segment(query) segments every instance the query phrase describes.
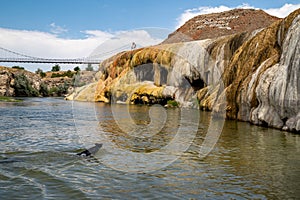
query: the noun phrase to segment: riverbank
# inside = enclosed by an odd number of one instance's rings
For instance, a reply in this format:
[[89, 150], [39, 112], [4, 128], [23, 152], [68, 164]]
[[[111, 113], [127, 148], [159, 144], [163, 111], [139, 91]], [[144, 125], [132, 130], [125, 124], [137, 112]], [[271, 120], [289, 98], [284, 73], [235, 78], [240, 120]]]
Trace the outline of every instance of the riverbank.
[[29, 71], [25, 70], [21, 68], [12, 68], [8, 67], [0, 66], [0, 96], [15, 97], [50, 97], [48, 96], [58, 97], [65, 96], [73, 92], [75, 87], [79, 87], [90, 83], [96, 80], [95, 77], [96, 71], [81, 71], [77, 72], [73, 71], [63, 71], [40, 73], [33, 73]]
[[22, 102], [22, 100], [20, 99], [16, 99], [11, 97], [1, 96], [0, 97], [0, 102]]

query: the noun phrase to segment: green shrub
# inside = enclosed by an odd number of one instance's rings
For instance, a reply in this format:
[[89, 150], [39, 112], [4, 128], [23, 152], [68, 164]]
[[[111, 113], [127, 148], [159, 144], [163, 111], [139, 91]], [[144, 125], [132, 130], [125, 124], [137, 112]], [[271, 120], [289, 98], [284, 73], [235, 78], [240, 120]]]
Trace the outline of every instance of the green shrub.
[[46, 77], [46, 73], [45, 72], [41, 72], [40, 74], [41, 78], [42, 78]]
[[85, 83], [87, 82], [81, 81], [81, 77], [80, 73], [78, 73], [74, 75], [72, 81], [72, 86], [77, 87], [81, 87], [87, 84]]
[[41, 95], [45, 97], [49, 96], [49, 91], [47, 85], [45, 83], [41, 83], [39, 92], [40, 94]]
[[56, 66], [53, 66], [51, 71], [54, 72], [60, 71], [60, 66], [58, 65], [54, 65]]
[[0, 102], [22, 102], [22, 100], [20, 99], [16, 99], [9, 97], [4, 96], [0, 96]]
[[72, 78], [74, 74], [75, 73], [70, 70], [66, 71], [68, 72], [60, 73], [52, 73], [51, 78], [62, 77], [66, 77], [66, 76], [70, 78]]
[[74, 71], [79, 72], [81, 70], [77, 65], [74, 69]]
[[24, 67], [16, 66], [11, 67], [14, 69], [24, 70]]
[[173, 107], [178, 107], [179, 105], [179, 103], [177, 101], [173, 100], [168, 100], [167, 103], [168, 106]]
[[56, 87], [57, 86], [55, 86], [51, 88], [50, 89], [48, 94], [52, 96], [64, 96], [62, 95], [67, 94], [69, 86], [69, 84], [65, 82], [63, 83], [65, 84], [61, 84]]
[[88, 71], [94, 71], [94, 70], [91, 64], [88, 64], [88, 65], [85, 70]]
[[35, 73], [39, 75], [40, 75], [41, 79], [42, 78], [46, 77], [46, 73], [44, 73], [42, 69], [38, 68]]
[[60, 74], [54, 73], [52, 73], [51, 75], [51, 79], [52, 78], [60, 77]]
[[53, 95], [57, 94], [58, 88], [54, 86], [55, 87], [50, 88], [49, 93], [49, 95]]
[[52, 73], [51, 76], [51, 78], [61, 77], [61, 75], [57, 73]]
[[18, 96], [23, 96], [27, 97], [38, 96], [39, 94], [39, 93], [36, 89], [32, 87], [32, 84], [25, 75], [26, 74], [17, 74], [19, 75], [15, 75], [15, 83], [13, 87], [15, 91], [15, 95]]
[[67, 94], [69, 86], [69, 83], [68, 85], [65, 81], [64, 84], [59, 85], [58, 88], [57, 95], [59, 96], [63, 96], [61, 95]]

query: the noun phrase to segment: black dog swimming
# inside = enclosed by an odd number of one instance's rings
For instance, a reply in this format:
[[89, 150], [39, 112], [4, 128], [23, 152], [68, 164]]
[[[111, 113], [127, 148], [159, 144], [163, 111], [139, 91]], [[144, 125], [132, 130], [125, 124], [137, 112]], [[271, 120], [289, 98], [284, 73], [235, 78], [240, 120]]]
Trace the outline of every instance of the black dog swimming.
[[95, 146], [94, 146], [79, 153], [76, 154], [80, 156], [83, 155], [87, 156], [94, 155], [95, 155], [103, 145], [104, 144], [95, 143]]

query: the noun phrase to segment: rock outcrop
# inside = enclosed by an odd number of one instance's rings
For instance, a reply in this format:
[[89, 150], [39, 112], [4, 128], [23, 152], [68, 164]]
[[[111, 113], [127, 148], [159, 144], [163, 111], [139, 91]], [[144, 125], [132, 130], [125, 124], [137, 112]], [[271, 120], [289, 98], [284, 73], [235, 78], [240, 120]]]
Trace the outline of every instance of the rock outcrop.
[[[226, 113], [228, 118], [249, 121], [255, 124], [268, 126], [291, 131], [300, 131], [300, 106], [300, 84], [299, 79], [300, 73], [300, 59], [299, 55], [300, 48], [300, 44], [299, 40], [300, 36], [300, 10], [297, 10], [284, 19], [276, 22], [258, 33], [252, 38], [245, 42], [235, 53], [223, 73], [222, 78], [224, 84], [227, 102]], [[204, 101], [209, 97], [205, 97], [200, 101]], [[213, 109], [212, 108], [205, 106], [209, 109]]]
[[217, 114], [226, 111], [227, 119], [236, 119], [291, 131], [300, 131], [300, 76], [300, 60], [299, 56], [300, 46], [300, 10], [296, 10], [285, 19], [277, 20], [269, 26], [262, 29], [222, 36], [217, 38], [186, 42], [181, 43], [165, 44], [120, 53], [101, 63], [97, 83], [85, 88], [73, 96], [74, 99], [110, 102], [141, 103], [152, 104], [156, 103], [165, 104], [167, 100], [175, 100], [182, 106], [195, 106], [199, 105], [201, 109], [213, 111]]
[[29, 94], [30, 96], [34, 95], [35, 92], [40, 90], [41, 80], [40, 76], [31, 72], [24, 70], [11, 68], [0, 66], [0, 96], [16, 96], [16, 92], [15, 89], [17, 82], [16, 84], [16, 79], [20, 79], [22, 78], [26, 81], [21, 80], [23, 85], [26, 86], [24, 87], [29, 86], [28, 90], [32, 90], [32, 94], [33, 95]]
[[[72, 93], [74, 90], [74, 88], [91, 83], [96, 81], [95, 76], [96, 72], [90, 71], [83, 71], [79, 73], [72, 72], [70, 77], [66, 76], [56, 77], [50, 77], [54, 72], [47, 72], [45, 77], [42, 78], [40, 75], [28, 71], [23, 69], [12, 68], [0, 66], [0, 96], [25, 96], [23, 97], [32, 96], [63, 96]], [[66, 72], [61, 71], [56, 73], [65, 74]]]

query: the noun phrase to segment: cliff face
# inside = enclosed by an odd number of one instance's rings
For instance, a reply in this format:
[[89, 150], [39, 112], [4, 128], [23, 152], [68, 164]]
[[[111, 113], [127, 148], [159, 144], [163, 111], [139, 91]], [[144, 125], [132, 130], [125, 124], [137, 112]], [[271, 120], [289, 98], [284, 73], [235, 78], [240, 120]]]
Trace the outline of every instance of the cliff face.
[[[0, 96], [16, 96], [15, 87], [17, 87], [16, 79], [19, 79], [21, 84], [25, 84], [24, 85], [28, 83], [28, 85], [32, 91], [32, 95], [34, 96], [35, 91], [39, 91], [40, 89], [41, 81], [40, 76], [25, 70], [9, 68], [1, 66], [0, 67]], [[25, 81], [28, 80], [28, 82]]]
[[300, 19], [299, 10], [297, 11], [282, 22], [277, 33], [278, 39], [278, 43], [280, 47], [281, 53], [279, 62], [269, 68], [262, 74], [255, 91], [257, 95], [258, 105], [257, 107], [253, 108], [250, 114], [250, 121], [256, 124], [266, 123], [273, 127], [300, 131], [300, 56]]
[[[228, 118], [249, 121], [255, 124], [262, 125], [294, 131], [300, 131], [300, 106], [300, 85], [299, 78], [300, 59], [299, 55], [300, 45], [299, 41], [300, 35], [300, 14], [300, 10], [297, 10], [285, 19], [276, 22], [267, 28], [256, 34], [256, 36], [245, 42], [235, 53], [226, 69], [222, 75], [222, 79], [224, 84], [227, 103], [226, 112]], [[205, 97], [200, 101], [205, 101], [209, 97]], [[203, 105], [209, 109], [213, 108]]]
[[251, 122], [255, 124], [269, 126], [292, 131], [300, 131], [300, 76], [300, 48], [300, 20], [299, 9], [284, 19], [276, 21], [266, 28], [249, 32], [244, 32], [212, 39], [170, 44], [163, 44], [121, 53], [101, 63], [98, 83], [87, 86], [75, 95], [74, 99], [110, 102], [143, 103], [150, 104], [158, 103], [165, 104], [167, 100], [175, 100], [182, 106], [195, 106], [199, 105], [201, 109], [214, 111], [222, 113], [223, 108], [226, 112], [226, 117], [230, 119], [237, 119]]
[[13, 88], [11, 87], [12, 77], [12, 72], [7, 68], [0, 66], [0, 96], [12, 96], [14, 92]]

